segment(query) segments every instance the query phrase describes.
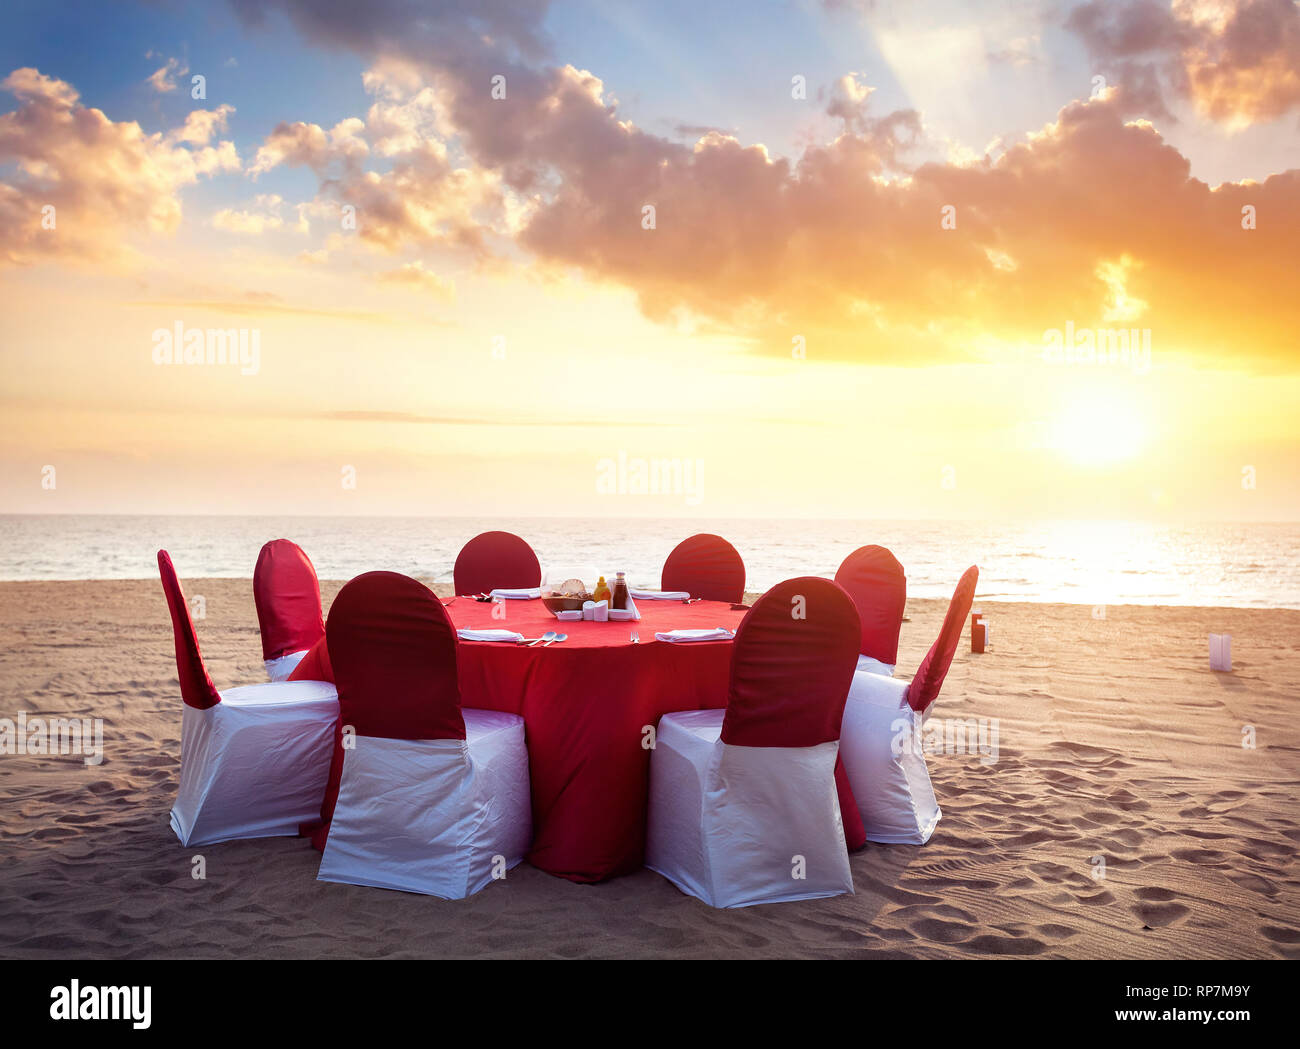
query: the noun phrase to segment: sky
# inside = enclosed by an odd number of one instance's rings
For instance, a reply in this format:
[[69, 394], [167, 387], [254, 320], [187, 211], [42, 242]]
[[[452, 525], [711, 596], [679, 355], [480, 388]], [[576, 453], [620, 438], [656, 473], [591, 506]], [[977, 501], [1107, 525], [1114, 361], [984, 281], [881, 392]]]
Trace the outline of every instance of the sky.
[[1011, 519], [1300, 520], [1300, 6], [1291, 0], [921, 3], [849, 0], [732, 3], [454, 0], [49, 3], [9, 2], [0, 47], [0, 512], [602, 515]]

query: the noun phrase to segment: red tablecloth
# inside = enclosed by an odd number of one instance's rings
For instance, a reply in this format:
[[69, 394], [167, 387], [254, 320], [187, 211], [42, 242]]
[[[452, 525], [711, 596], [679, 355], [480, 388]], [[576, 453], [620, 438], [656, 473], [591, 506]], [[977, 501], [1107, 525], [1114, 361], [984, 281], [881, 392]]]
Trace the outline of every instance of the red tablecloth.
[[[591, 882], [635, 871], [643, 864], [651, 750], [643, 746], [647, 731], [666, 712], [726, 707], [732, 646], [729, 640], [683, 643], [657, 642], [653, 634], [673, 629], [737, 627], [746, 613], [722, 602], [637, 602], [643, 618], [637, 622], [561, 622], [538, 601], [504, 601], [504, 619], [493, 619], [491, 604], [460, 597], [445, 606], [457, 628], [508, 629], [536, 638], [548, 629], [569, 634], [567, 641], [546, 647], [462, 640], [457, 647], [462, 706], [516, 713], [525, 719], [533, 805], [533, 847], [527, 859], [541, 870], [576, 881]], [[846, 777], [837, 765], [837, 779], [850, 849], [865, 841]], [[326, 660], [313, 650], [298, 671], [331, 678]], [[639, 631], [640, 644], [629, 642], [632, 627]]]
[[[654, 641], [655, 631], [722, 626], [735, 630], [745, 613], [725, 603], [638, 602], [643, 619], [635, 623], [560, 622], [538, 601], [506, 601], [504, 619], [492, 619], [491, 605], [459, 598], [446, 607], [457, 628], [505, 628], [538, 638], [546, 629], [567, 632], [569, 640], [543, 648], [495, 642], [460, 642], [459, 667], [463, 706], [521, 714], [526, 724], [533, 800], [534, 840], [528, 861], [545, 871], [578, 881], [597, 881], [642, 867], [651, 751], [643, 747], [646, 731], [666, 712], [725, 707], [730, 669], [731, 641], [667, 643]], [[630, 643], [631, 628], [637, 628], [642, 643]]]

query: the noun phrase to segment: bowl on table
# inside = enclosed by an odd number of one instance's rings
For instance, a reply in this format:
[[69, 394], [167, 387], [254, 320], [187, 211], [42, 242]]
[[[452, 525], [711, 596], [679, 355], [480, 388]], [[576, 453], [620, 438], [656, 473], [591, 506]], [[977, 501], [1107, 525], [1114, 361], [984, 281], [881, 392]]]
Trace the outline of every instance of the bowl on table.
[[545, 607], [553, 614], [563, 611], [576, 611], [581, 612], [585, 601], [592, 600], [592, 592], [599, 574], [589, 570], [565, 567], [557, 569], [548, 569], [541, 583], [541, 599]]

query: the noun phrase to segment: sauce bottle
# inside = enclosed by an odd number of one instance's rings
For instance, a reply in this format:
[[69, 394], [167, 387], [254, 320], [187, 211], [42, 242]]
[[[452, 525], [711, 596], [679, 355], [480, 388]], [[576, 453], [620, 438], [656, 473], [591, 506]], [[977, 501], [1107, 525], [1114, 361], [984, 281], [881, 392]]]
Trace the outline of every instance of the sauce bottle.
[[610, 591], [603, 574], [599, 579], [594, 589], [591, 599], [596, 602], [610, 598]]
[[616, 575], [610, 607], [616, 609], [627, 609], [629, 594], [624, 572], [620, 571]]

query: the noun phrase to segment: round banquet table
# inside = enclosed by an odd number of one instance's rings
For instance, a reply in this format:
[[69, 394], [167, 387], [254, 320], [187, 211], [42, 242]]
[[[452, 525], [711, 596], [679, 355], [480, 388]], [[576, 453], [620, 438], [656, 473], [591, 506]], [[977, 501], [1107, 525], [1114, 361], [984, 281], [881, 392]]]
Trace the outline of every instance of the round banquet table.
[[[724, 602], [639, 601], [640, 622], [562, 622], [549, 613], [539, 599], [503, 601], [496, 619], [493, 604], [459, 596], [443, 603], [456, 629], [509, 629], [535, 639], [549, 629], [569, 634], [566, 641], [545, 646], [460, 639], [457, 646], [461, 706], [517, 714], [525, 720], [533, 812], [533, 844], [527, 859], [541, 870], [578, 882], [593, 882], [635, 871], [643, 865], [651, 752], [646, 731], [668, 712], [727, 707], [732, 646], [730, 639], [676, 643], [656, 641], [654, 633], [677, 629], [725, 627], [734, 631], [746, 613]], [[865, 834], [843, 765], [837, 761], [836, 782], [848, 848], [864, 845]], [[334, 680], [325, 638], [321, 638], [292, 674], [293, 679]], [[631, 628], [637, 628], [641, 643], [630, 643]]]
[[[638, 601], [639, 622], [558, 622], [539, 600], [504, 600], [504, 618], [492, 618], [493, 605], [460, 597], [445, 606], [457, 629], [510, 629], [532, 639], [549, 630], [568, 633], [568, 640], [548, 646], [462, 640], [458, 646], [462, 706], [522, 715], [526, 728], [533, 807], [533, 844], [528, 861], [547, 872], [579, 882], [592, 882], [634, 871], [643, 865], [650, 757], [646, 729], [667, 712], [726, 707], [732, 644], [727, 640], [674, 643], [655, 641], [654, 633], [677, 629], [725, 627], [734, 631], [746, 613], [723, 602]], [[629, 641], [632, 627], [639, 631], [640, 644]]]

